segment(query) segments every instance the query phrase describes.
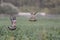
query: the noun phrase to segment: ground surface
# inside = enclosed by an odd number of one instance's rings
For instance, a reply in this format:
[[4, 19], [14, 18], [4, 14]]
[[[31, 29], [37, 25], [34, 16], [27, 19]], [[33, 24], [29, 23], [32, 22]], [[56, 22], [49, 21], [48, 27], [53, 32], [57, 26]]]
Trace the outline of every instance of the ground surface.
[[37, 21], [36, 22], [32, 22], [28, 21], [29, 19], [29, 17], [27, 16], [21, 16], [17, 17], [17, 29], [13, 31], [8, 29], [8, 26], [10, 26], [10, 24], [11, 26], [10, 21], [8, 17], [0, 17], [0, 40], [60, 40], [60, 15], [58, 16], [53, 16], [55, 15], [51, 16], [52, 15], [46, 16], [40, 16], [38, 14], [37, 18]]

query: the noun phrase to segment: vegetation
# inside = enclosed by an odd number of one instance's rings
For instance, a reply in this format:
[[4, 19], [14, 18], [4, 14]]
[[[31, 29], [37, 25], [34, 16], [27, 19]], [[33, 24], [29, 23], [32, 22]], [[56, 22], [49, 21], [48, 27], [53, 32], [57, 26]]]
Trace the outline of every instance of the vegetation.
[[9, 19], [10, 18], [6, 17], [1, 18], [0, 16], [0, 40], [60, 40], [60, 17], [59, 19], [60, 15], [58, 18], [57, 16], [53, 18], [49, 18], [41, 17], [40, 18], [38, 17], [39, 20], [35, 22], [26, 21], [29, 20], [25, 17], [20, 17], [22, 16], [18, 17], [17, 18], [17, 29], [13, 31], [12, 31], [7, 28], [10, 24]]
[[17, 7], [16, 7], [10, 3], [2, 3], [0, 6], [1, 13], [4, 14], [13, 15], [18, 13], [18, 11]]
[[[9, 18], [8, 16], [3, 16], [1, 17], [0, 15], [0, 40], [60, 40], [60, 15], [57, 16], [57, 15], [52, 16], [54, 15], [50, 15], [42, 17], [39, 15], [37, 17], [38, 21], [36, 21], [36, 17], [35, 16], [37, 11], [40, 12], [40, 11], [52, 14], [60, 14], [60, 0], [0, 0], [0, 14], [3, 14], [10, 15], [10, 19], [11, 17], [14, 18], [15, 17], [16, 18], [15, 14], [17, 14], [20, 9], [20, 12], [31, 12], [31, 16], [32, 14], [31, 19], [32, 20], [37, 22], [31, 22], [26, 20], [28, 20], [27, 17], [23, 16], [18, 16], [17, 19], [17, 24], [16, 25], [17, 29], [13, 31], [8, 29], [8, 26], [12, 25], [10, 24], [14, 25], [12, 23], [13, 21], [10, 20], [9, 22]], [[14, 30], [13, 26], [10, 28], [13, 28]], [[19, 10], [17, 8], [18, 6]], [[15, 20], [16, 22], [16, 19]], [[11, 21], [11, 24], [10, 22]]]
[[[54, 12], [57, 12], [57, 14], [60, 14], [60, 13], [59, 13], [60, 11], [58, 11], [58, 10], [60, 10], [59, 7], [60, 7], [60, 0], [3, 0], [2, 4], [4, 2], [12, 3], [13, 5], [17, 6], [21, 12], [22, 11], [22, 12], [28, 12], [28, 11], [32, 11], [32, 10], [35, 11], [35, 10], [32, 9], [36, 9], [36, 10], [44, 10], [45, 8], [48, 8], [49, 10], [48, 13], [55, 14]], [[51, 10], [55, 10], [55, 11], [53, 11], [53, 13], [52, 12]], [[55, 8], [58, 8], [58, 9]], [[1, 2], [1, 0], [0, 1]], [[39, 8], [37, 9], [37, 8]], [[33, 8], [32, 8], [33, 7]], [[31, 10], [30, 9], [31, 9]], [[47, 9], [46, 10], [47, 10]], [[57, 10], [57, 11], [56, 10]], [[40, 12], [40, 11], [39, 12]], [[50, 12], [49, 12], [50, 11]]]

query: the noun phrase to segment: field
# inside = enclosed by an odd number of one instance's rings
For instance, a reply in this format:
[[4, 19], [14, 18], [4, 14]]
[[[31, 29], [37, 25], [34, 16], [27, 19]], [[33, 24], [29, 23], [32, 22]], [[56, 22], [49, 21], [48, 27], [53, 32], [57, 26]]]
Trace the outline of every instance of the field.
[[10, 21], [8, 17], [0, 17], [0, 40], [60, 40], [60, 17], [59, 19], [60, 15], [59, 16], [49, 16], [45, 17], [41, 16], [42, 17], [38, 16], [37, 19], [37, 21], [36, 22], [32, 22], [28, 21], [30, 19], [28, 17], [22, 16], [17, 17], [17, 29], [13, 31], [8, 29], [8, 26], [12, 25], [10, 23]]

